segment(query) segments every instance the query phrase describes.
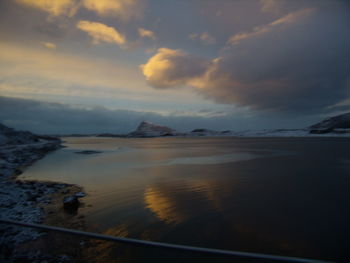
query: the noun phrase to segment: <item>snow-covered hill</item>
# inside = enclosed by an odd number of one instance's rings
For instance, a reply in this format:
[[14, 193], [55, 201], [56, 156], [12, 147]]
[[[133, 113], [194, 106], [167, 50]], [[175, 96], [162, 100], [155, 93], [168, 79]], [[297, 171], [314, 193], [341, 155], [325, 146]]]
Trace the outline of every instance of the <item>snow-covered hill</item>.
[[23, 144], [34, 143], [39, 141], [39, 137], [30, 132], [26, 131], [17, 131], [2, 124], [0, 124], [0, 145], [9, 144]]
[[328, 118], [318, 123], [311, 126], [310, 129], [310, 133], [318, 134], [327, 133], [332, 133], [330, 132], [339, 133], [350, 133], [350, 113], [346, 113], [340, 115]]
[[[299, 129], [274, 129], [256, 130], [234, 131], [228, 130], [222, 131], [218, 131], [201, 128], [192, 130], [191, 132], [185, 133], [178, 132], [171, 128], [149, 122], [142, 122], [138, 127], [136, 131], [130, 133], [125, 137], [155, 137], [172, 136], [195, 137], [230, 137], [228, 136], [237, 137], [318, 137], [322, 136], [341, 137], [346, 137], [350, 136], [350, 129], [345, 128], [350, 124], [350, 114], [347, 115], [328, 119], [320, 123], [309, 128]], [[349, 118], [349, 123], [347, 122], [347, 118]]]

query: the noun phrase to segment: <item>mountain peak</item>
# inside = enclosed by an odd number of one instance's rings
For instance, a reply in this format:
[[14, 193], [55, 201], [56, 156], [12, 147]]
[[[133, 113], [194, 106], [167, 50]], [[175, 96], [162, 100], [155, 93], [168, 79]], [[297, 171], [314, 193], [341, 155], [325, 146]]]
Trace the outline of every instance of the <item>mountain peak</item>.
[[310, 132], [313, 133], [326, 133], [331, 132], [336, 129], [350, 129], [350, 113], [346, 113], [332, 117], [330, 117], [322, 121], [311, 126], [310, 127]]
[[142, 121], [134, 132], [132, 132], [128, 135], [131, 137], [152, 137], [167, 136], [171, 136], [178, 135], [179, 133], [173, 129], [166, 126], [164, 126], [147, 121]]

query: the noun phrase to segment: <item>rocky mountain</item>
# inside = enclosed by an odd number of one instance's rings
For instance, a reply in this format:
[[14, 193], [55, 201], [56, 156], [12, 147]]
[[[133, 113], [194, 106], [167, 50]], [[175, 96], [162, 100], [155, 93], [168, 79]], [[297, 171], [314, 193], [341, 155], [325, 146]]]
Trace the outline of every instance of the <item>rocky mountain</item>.
[[310, 127], [310, 133], [318, 134], [327, 133], [332, 133], [330, 132], [337, 133], [350, 133], [350, 113], [346, 113], [340, 115], [328, 118], [318, 123], [311, 126]]
[[128, 137], [153, 137], [170, 136], [174, 136], [181, 135], [181, 133], [180, 133], [175, 130], [168, 127], [156, 124], [149, 122], [145, 121], [141, 122], [137, 129], [135, 131], [128, 134]]

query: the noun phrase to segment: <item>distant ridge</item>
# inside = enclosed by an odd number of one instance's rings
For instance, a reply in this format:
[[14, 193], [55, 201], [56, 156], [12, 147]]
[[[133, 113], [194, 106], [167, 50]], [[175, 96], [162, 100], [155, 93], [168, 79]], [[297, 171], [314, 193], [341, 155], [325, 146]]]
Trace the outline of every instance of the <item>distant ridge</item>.
[[12, 128], [6, 126], [0, 123], [0, 145], [11, 144], [25, 144], [36, 143], [40, 141], [40, 139], [43, 139], [49, 141], [60, 141], [60, 139], [55, 137], [43, 135], [37, 135], [28, 131], [19, 131]]
[[173, 129], [166, 126], [164, 126], [152, 123], [147, 121], [142, 121], [139, 125], [136, 130], [128, 134], [128, 137], [152, 137], [171, 136], [175, 136], [180, 135], [182, 134]]
[[39, 140], [38, 136], [37, 136], [30, 132], [26, 131], [16, 131], [15, 129], [11, 128], [8, 127], [0, 123], [0, 145], [7, 144], [18, 144], [31, 143], [38, 142]]
[[344, 114], [343, 114], [328, 118], [322, 121], [311, 126], [310, 127], [310, 133], [318, 134], [327, 133], [350, 133], [350, 113], [346, 113]]

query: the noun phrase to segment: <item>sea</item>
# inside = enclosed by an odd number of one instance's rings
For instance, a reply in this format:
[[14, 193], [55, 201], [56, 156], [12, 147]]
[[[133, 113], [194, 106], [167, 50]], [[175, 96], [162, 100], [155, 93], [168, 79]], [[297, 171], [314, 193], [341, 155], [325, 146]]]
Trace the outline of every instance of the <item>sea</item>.
[[[190, 137], [142, 138], [64, 137], [64, 148], [51, 153], [25, 170], [19, 179], [63, 182], [81, 185], [87, 194], [79, 211], [84, 216], [90, 231], [109, 235], [200, 247], [297, 257], [340, 262], [350, 262], [349, 246], [350, 242], [350, 138], [301, 138]], [[162, 249], [144, 248], [99, 242], [94, 249], [95, 262], [265, 262], [229, 258], [212, 255], [200, 255], [190, 252], [169, 251]], [[82, 151], [97, 151], [91, 154], [83, 154]]]

